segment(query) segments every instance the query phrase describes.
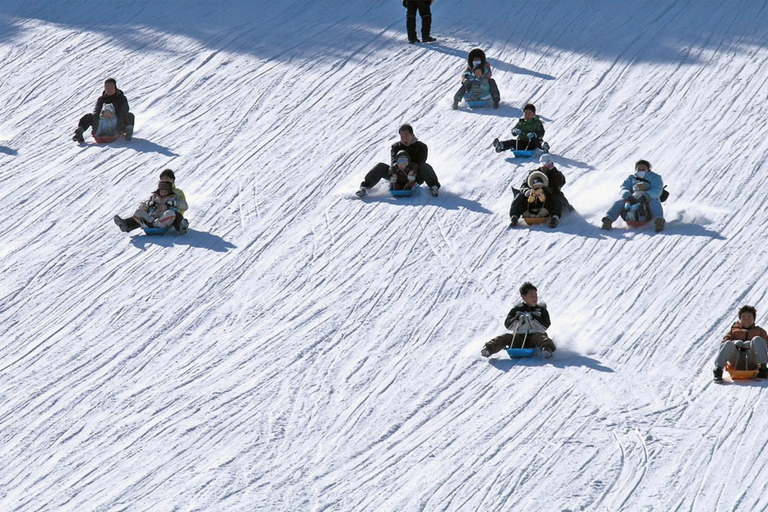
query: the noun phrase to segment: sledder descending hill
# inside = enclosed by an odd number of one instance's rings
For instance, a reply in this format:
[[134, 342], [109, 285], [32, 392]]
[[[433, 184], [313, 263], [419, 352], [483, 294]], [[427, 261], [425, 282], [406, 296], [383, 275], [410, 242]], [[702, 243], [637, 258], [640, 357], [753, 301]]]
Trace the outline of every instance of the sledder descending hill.
[[[406, 154], [408, 158], [407, 169], [404, 175], [407, 181], [413, 183], [409, 188], [425, 183], [428, 187], [430, 194], [435, 197], [439, 195], [440, 184], [433, 168], [427, 163], [428, 149], [427, 145], [416, 138], [411, 124], [403, 124], [398, 131], [401, 140], [391, 146], [391, 164], [378, 163], [366, 174], [365, 178], [355, 196], [362, 198], [367, 195], [370, 189], [383, 179], [390, 181], [390, 189], [394, 188], [391, 180], [393, 176], [398, 176], [401, 171], [398, 166], [398, 155]], [[395, 188], [399, 179], [395, 178]], [[411, 174], [414, 179], [409, 179]]]
[[601, 229], [610, 230], [613, 222], [620, 216], [631, 227], [641, 227], [653, 219], [655, 232], [661, 232], [665, 226], [662, 203], [667, 199], [668, 195], [661, 176], [651, 171], [652, 165], [646, 160], [638, 160], [635, 165], [635, 173], [626, 178], [621, 187], [621, 198], [614, 203], [602, 219]]
[[485, 54], [482, 49], [476, 48], [469, 52], [467, 60], [467, 65], [462, 75], [462, 85], [456, 92], [453, 99], [453, 110], [457, 109], [463, 98], [471, 108], [485, 107], [490, 99], [493, 101], [493, 109], [499, 108], [500, 94], [496, 82], [492, 77], [492, 69], [486, 58]]
[[565, 176], [555, 167], [553, 157], [547, 153], [539, 158], [540, 166], [529, 174], [523, 183], [520, 190], [513, 189], [515, 196], [510, 207], [510, 227], [517, 226], [520, 217], [529, 225], [542, 223], [548, 221], [551, 228], [557, 227], [564, 211], [569, 211], [573, 209], [561, 191], [566, 182]]
[[187, 203], [180, 191], [174, 187], [174, 179], [168, 178], [166, 169], [161, 176], [161, 180], [158, 184], [157, 190], [153, 192], [148, 200], [141, 202], [132, 217], [122, 218], [117, 215], [112, 219], [122, 232], [129, 232], [141, 227], [146, 234], [165, 234], [172, 226], [181, 234], [185, 234], [189, 223], [183, 217], [183, 213], [188, 207]]
[[734, 323], [723, 339], [715, 361], [714, 376], [714, 381], [719, 383], [723, 381], [723, 370], [727, 370], [733, 380], [752, 379], [765, 380], [768, 376], [768, 349], [766, 345], [768, 334], [764, 329], [756, 325], [756, 309], [749, 305], [743, 305], [738, 312], [738, 321]]
[[[135, 116], [129, 110], [128, 101], [122, 90], [118, 89], [114, 78], [107, 78], [104, 83], [104, 90], [97, 100], [93, 112], [85, 115], [80, 119], [74, 135], [73, 140], [79, 143], [84, 143], [84, 132], [90, 127], [95, 140], [99, 142], [112, 142], [121, 136], [127, 141], [131, 140], [134, 128]], [[105, 108], [112, 112], [102, 115]]]
[[503, 152], [511, 149], [516, 157], [532, 157], [537, 149], [541, 152], [548, 153], [550, 148], [549, 144], [543, 140], [545, 130], [542, 122], [536, 114], [536, 107], [531, 103], [524, 105], [523, 112], [524, 116], [520, 118], [512, 130], [513, 139], [501, 141], [498, 138], [493, 140], [492, 144], [496, 152]]
[[505, 348], [511, 357], [525, 357], [533, 355], [535, 347], [539, 349], [544, 358], [548, 359], [552, 357], [556, 347], [554, 343], [546, 333], [546, 329], [551, 325], [550, 317], [545, 303], [538, 301], [537, 289], [531, 282], [525, 282], [519, 289], [522, 301], [514, 306], [509, 312], [505, 321], [505, 327], [514, 332], [498, 336], [487, 342], [481, 352], [482, 356], [487, 358]]

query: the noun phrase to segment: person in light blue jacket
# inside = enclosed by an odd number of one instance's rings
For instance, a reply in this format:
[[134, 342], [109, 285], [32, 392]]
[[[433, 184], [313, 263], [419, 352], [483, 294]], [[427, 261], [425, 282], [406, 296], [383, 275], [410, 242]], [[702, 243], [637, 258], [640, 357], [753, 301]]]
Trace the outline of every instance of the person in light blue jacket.
[[661, 176], [651, 171], [652, 165], [646, 160], [638, 160], [635, 165], [635, 173], [627, 177], [621, 186], [621, 198], [614, 203], [602, 219], [602, 229], [610, 230], [613, 222], [620, 216], [630, 218], [639, 205], [646, 204], [654, 223], [655, 232], [663, 231], [665, 224], [665, 220], [663, 216], [663, 208], [660, 199], [664, 190], [664, 184]]

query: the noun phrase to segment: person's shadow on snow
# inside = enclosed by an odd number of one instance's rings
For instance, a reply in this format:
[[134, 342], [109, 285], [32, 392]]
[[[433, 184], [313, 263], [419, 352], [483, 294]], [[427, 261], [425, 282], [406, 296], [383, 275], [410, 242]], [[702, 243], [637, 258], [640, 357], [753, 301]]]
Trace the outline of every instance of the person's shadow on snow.
[[602, 230], [598, 224], [594, 225], [601, 238], [616, 240], [617, 239], [629, 238], [643, 234], [653, 236], [678, 235], [693, 237], [705, 237], [723, 241], [727, 238], [715, 231], [698, 224], [685, 223], [680, 220], [676, 219], [667, 222], [662, 232], [655, 233], [653, 227], [653, 223], [649, 223], [638, 228], [631, 228], [616, 222], [613, 226], [611, 230]]
[[128, 147], [138, 152], [145, 153], [158, 153], [164, 156], [174, 157], [179, 155], [175, 153], [166, 147], [160, 145], [145, 139], [133, 137], [131, 141], [124, 144]]
[[0, 145], [0, 152], [1, 154], [5, 154], [13, 156], [15, 156], [18, 154], [17, 151], [9, 147], [2, 145]]
[[386, 191], [386, 195], [377, 192], [366, 196], [360, 200], [367, 202], [386, 202], [393, 205], [399, 206], [424, 207], [422, 206], [432, 205], [449, 210], [457, 210], [464, 209], [479, 213], [489, 214], [493, 212], [482, 206], [479, 202], [464, 198], [441, 188], [438, 197], [431, 196], [426, 187], [422, 185], [412, 196], [400, 197], [394, 197]]
[[159, 245], [164, 247], [181, 246], [187, 246], [207, 249], [216, 252], [227, 252], [235, 247], [233, 244], [214, 234], [195, 230], [190, 228], [185, 235], [179, 235], [174, 232], [163, 235], [156, 235], [136, 234], [131, 237], [131, 243], [140, 250], [146, 250], [146, 246], [155, 246]]
[[600, 362], [590, 357], [571, 352], [565, 351], [561, 349], [556, 351], [551, 359], [544, 359], [539, 356], [529, 358], [499, 359], [493, 358], [489, 360], [489, 364], [500, 371], [507, 372], [516, 366], [537, 367], [549, 365], [559, 368], [574, 367], [585, 367], [595, 371], [613, 374], [614, 370], [601, 364]]
[[[133, 137], [130, 142], [119, 140], [107, 145], [117, 148], [123, 148], [130, 149], [142, 153], [158, 153], [164, 156], [173, 157], [180, 156], [168, 148], [144, 139]], [[96, 148], [104, 146], [104, 144], [93, 144], [88, 143], [79, 145], [85, 148]]]

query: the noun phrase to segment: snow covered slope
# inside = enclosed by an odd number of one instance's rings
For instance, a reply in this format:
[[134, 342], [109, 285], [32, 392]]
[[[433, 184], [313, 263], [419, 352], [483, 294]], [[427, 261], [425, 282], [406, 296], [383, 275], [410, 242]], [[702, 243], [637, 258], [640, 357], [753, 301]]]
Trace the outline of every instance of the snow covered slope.
[[[0, 56], [2, 64], [0, 143], [0, 510], [163, 510], [760, 510], [768, 508], [766, 383], [712, 385], [711, 364], [720, 338], [744, 302], [757, 306], [759, 323], [768, 324], [768, 265], [763, 157], [768, 149], [766, 3], [440, 0], [433, 5], [435, 45], [407, 45], [401, 2], [328, 0], [189, 2], [180, 0], [116, 2], [0, 2]], [[493, 153], [491, 139], [506, 136], [526, 101], [536, 103], [576, 214], [566, 216], [559, 228], [505, 229], [511, 194], [533, 164]], [[480, 359], [482, 342], [504, 331], [503, 320], [524, 280], [534, 281], [551, 312], [558, 350], [551, 361]], [[367, 169], [386, 159], [402, 122], [411, 122], [443, 184], [440, 197], [390, 198], [383, 183], [364, 201], [353, 196]], [[598, 229], [599, 220], [638, 158], [649, 159], [670, 188], [665, 232]], [[169, 166], [190, 202], [188, 235], [157, 238], [120, 233], [110, 218], [131, 213]], [[115, 76], [138, 119], [132, 143], [78, 146], [69, 139], [79, 117], [90, 110], [106, 76]], [[467, 52], [476, 45], [486, 50], [503, 95], [500, 110], [451, 110], [450, 105]]]

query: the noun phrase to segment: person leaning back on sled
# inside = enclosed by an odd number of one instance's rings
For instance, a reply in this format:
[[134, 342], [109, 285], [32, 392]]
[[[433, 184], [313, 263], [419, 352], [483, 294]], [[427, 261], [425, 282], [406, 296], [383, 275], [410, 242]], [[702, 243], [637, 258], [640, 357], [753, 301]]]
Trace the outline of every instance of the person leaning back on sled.
[[511, 347], [520, 348], [540, 348], [543, 356], [548, 359], [552, 357], [553, 353], [556, 349], [554, 342], [547, 336], [546, 330], [551, 324], [550, 317], [545, 303], [538, 301], [537, 289], [531, 282], [525, 282], [519, 290], [522, 300], [511, 309], [505, 321], [505, 327], [513, 332], [498, 336], [487, 342], [481, 352], [482, 357], [489, 357], [493, 354], [505, 348]]
[[764, 329], [756, 325], [756, 309], [749, 305], [745, 305], [738, 310], [738, 320], [734, 323], [724, 337], [716, 358], [714, 372], [714, 381], [722, 382], [724, 365], [729, 361], [734, 367], [741, 352], [746, 353], [748, 361], [753, 361], [760, 364], [756, 379], [763, 380], [768, 378], [768, 349], [766, 345], [768, 335]]

